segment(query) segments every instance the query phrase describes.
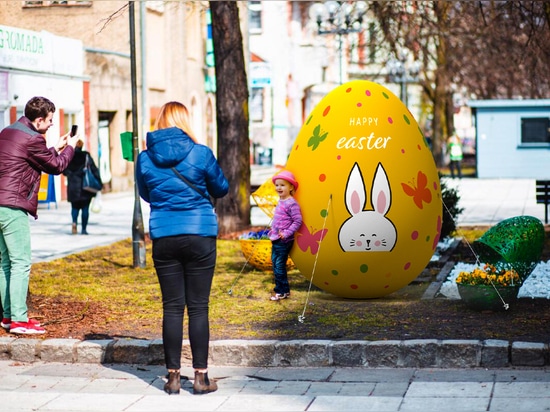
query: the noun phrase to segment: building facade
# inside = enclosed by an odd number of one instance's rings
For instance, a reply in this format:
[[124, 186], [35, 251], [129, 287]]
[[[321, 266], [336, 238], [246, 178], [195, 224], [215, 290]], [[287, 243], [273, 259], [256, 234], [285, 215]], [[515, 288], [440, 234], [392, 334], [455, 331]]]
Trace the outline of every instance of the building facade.
[[[32, 96], [43, 95], [52, 100], [58, 108], [53, 127], [46, 137], [54, 142], [74, 124], [78, 124], [80, 133], [85, 141], [85, 148], [92, 153], [100, 169], [106, 190], [123, 191], [133, 186], [133, 163], [123, 159], [120, 134], [127, 131], [134, 132], [138, 137], [140, 149], [145, 148], [145, 135], [152, 125], [161, 106], [169, 100], [178, 100], [187, 105], [191, 113], [193, 128], [200, 141], [216, 151], [215, 106], [212, 63], [207, 64], [208, 2], [165, 2], [161, 1], [135, 2], [135, 34], [133, 40], [130, 35], [129, 1], [6, 1], [0, 9], [0, 126], [5, 126], [22, 114], [26, 102]], [[131, 50], [132, 43], [135, 48], [137, 102], [132, 101]], [[58, 198], [64, 198], [66, 192], [64, 178], [56, 177]], [[138, 130], [133, 130], [133, 111], [138, 115]]]

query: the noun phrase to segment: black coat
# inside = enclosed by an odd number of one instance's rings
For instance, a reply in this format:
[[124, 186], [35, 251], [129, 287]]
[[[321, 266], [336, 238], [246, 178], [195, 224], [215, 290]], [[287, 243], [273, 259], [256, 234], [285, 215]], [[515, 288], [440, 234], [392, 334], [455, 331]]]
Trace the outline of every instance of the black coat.
[[67, 200], [70, 202], [75, 202], [88, 200], [94, 197], [95, 194], [82, 189], [82, 185], [84, 174], [84, 169], [87, 156], [88, 158], [89, 165], [95, 177], [101, 182], [101, 179], [99, 171], [93, 159], [88, 152], [80, 149], [76, 149], [74, 157], [67, 168], [63, 173], [67, 178]]

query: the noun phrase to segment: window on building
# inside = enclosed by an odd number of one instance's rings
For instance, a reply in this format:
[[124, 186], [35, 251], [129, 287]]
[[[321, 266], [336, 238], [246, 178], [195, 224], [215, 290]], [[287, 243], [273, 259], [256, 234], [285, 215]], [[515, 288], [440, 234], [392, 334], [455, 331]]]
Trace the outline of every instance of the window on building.
[[521, 118], [521, 144], [550, 144], [550, 118]]
[[261, 1], [249, 1], [249, 31], [252, 32], [257, 32], [255, 33], [261, 32], [262, 28], [262, 8]]
[[250, 116], [251, 120], [259, 122], [263, 121], [264, 113], [264, 88], [251, 88], [250, 107]]
[[31, 7], [35, 7], [66, 6], [92, 6], [92, 0], [81, 1], [77, 0], [44, 0], [42, 1], [24, 1], [22, 6], [27, 8]]

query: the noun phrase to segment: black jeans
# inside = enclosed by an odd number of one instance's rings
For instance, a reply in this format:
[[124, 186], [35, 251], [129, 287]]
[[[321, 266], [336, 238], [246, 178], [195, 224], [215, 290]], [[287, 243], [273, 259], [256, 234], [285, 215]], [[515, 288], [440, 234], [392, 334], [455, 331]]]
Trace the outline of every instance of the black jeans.
[[272, 253], [271, 257], [273, 266], [273, 270], [275, 281], [275, 285], [274, 292], [278, 294], [290, 293], [290, 288], [287, 275], [287, 270], [286, 266], [288, 257], [293, 245], [294, 241], [284, 242], [281, 240], [276, 240], [272, 242]]
[[183, 319], [185, 307], [187, 308], [189, 322], [188, 327], [188, 332], [192, 356], [192, 364], [195, 369], [207, 368], [209, 340], [209, 300], [216, 259], [216, 238], [191, 235], [172, 236], [153, 240], [153, 260], [161, 288], [163, 307], [163, 328], [162, 332], [166, 366], [169, 369], [180, 369], [183, 334]]

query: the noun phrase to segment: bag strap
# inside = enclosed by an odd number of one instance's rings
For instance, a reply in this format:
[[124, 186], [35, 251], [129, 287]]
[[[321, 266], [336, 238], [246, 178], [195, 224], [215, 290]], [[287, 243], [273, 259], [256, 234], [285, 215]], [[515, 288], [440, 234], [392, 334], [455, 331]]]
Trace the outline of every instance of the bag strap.
[[189, 186], [202, 196], [203, 198], [207, 199], [212, 206], [213, 206], [213, 202], [212, 202], [211, 198], [201, 191], [192, 183], [178, 171], [175, 167], [171, 167], [172, 171], [183, 181]]

